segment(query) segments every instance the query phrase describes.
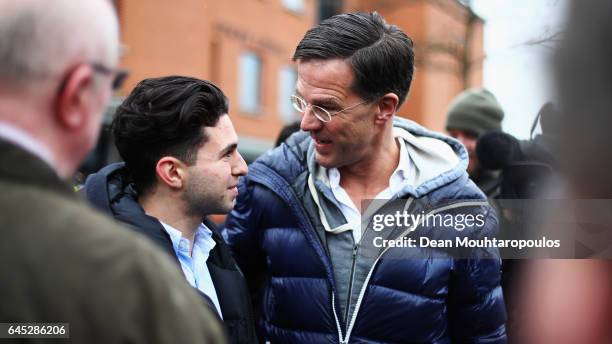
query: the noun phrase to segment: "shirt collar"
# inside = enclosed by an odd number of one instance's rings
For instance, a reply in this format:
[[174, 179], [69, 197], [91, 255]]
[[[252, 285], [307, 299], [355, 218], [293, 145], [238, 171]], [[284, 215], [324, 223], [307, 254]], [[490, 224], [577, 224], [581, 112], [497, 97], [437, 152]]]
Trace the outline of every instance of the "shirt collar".
[[[194, 238], [194, 249], [201, 249], [207, 256], [214, 247], [216, 243], [212, 237], [212, 231], [205, 225], [202, 222], [196, 231]], [[159, 219], [159, 221], [169, 235], [176, 253], [180, 252], [189, 256], [189, 240], [182, 236], [182, 232], [168, 224], [165, 223]]]
[[216, 243], [212, 237], [212, 231], [203, 223], [201, 223], [195, 235], [195, 245], [203, 249], [205, 248], [206, 253], [209, 253], [214, 247]]
[[[399, 144], [399, 163], [389, 179], [389, 186], [392, 191], [399, 191], [403, 186], [405, 182], [409, 177], [410, 169], [410, 158], [408, 154], [405, 142], [402, 138], [395, 135], [396, 139]], [[340, 182], [341, 176], [339, 170], [336, 168], [331, 168], [327, 170], [331, 189], [335, 189], [340, 187]]]
[[18, 127], [5, 122], [0, 122], [0, 138], [1, 138], [18, 146], [36, 156], [55, 169], [56, 167], [53, 155], [51, 151], [47, 147], [34, 137], [25, 131]]
[[400, 156], [397, 168], [395, 170], [392, 174], [389, 181], [389, 186], [393, 194], [401, 190], [409, 176], [410, 172], [410, 158], [407, 151], [404, 140], [399, 137], [396, 138], [399, 144], [400, 152], [399, 151]]

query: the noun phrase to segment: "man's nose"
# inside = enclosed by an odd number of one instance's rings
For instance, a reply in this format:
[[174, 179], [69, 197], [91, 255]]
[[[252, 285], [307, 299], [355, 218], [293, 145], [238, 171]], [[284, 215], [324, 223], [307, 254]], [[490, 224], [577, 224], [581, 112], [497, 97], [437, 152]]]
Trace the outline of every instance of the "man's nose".
[[304, 131], [315, 131], [319, 129], [323, 126], [323, 123], [315, 116], [310, 107], [307, 107], [302, 116], [300, 124], [300, 129]]
[[248, 167], [244, 159], [241, 154], [237, 151], [237, 160], [232, 170], [232, 174], [236, 176], [242, 176], [246, 175], [248, 171]]

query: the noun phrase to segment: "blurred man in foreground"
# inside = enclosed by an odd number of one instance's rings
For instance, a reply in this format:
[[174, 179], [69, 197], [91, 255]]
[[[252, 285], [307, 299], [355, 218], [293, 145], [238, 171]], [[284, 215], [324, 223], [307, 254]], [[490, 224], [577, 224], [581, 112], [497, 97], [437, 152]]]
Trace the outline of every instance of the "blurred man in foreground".
[[605, 0], [576, 0], [568, 2], [568, 19], [561, 44], [556, 52], [554, 62], [554, 78], [560, 112], [555, 124], [560, 139], [554, 149], [565, 181], [566, 199], [583, 207], [575, 207], [571, 212], [575, 219], [571, 235], [578, 240], [567, 244], [581, 253], [579, 258], [599, 258], [574, 260], [545, 260], [533, 262], [527, 274], [522, 305], [526, 315], [524, 319], [525, 337], [520, 339], [520, 343], [546, 344], [550, 343], [569, 344], [577, 343], [586, 344], [612, 343], [611, 323], [612, 319], [612, 246], [612, 220], [610, 216], [612, 207], [612, 178], [610, 172], [612, 168], [612, 145], [610, 131], [612, 124], [612, 48], [609, 43], [612, 38], [612, 2]]
[[111, 94], [111, 86], [117, 78], [118, 48], [118, 29], [117, 20], [110, 2], [102, 0], [79, 1], [69, 0], [45, 1], [21, 0], [0, 0], [0, 161], [0, 234], [0, 250], [4, 257], [0, 269], [0, 323], [67, 323], [64, 334], [74, 342], [91, 343], [191, 343], [218, 342], [222, 340], [220, 325], [198, 296], [180, 277], [178, 269], [151, 244], [92, 211], [78, 199], [64, 181], [70, 177], [96, 140], [100, 127], [103, 110]]

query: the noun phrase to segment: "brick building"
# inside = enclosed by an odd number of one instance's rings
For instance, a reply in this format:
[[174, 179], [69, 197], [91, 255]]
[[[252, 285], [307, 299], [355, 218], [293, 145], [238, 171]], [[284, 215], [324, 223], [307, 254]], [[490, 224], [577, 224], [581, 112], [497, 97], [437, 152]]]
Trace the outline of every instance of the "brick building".
[[[210, 80], [219, 85], [230, 99], [230, 114], [241, 139], [240, 150], [249, 160], [271, 147], [282, 126], [297, 118], [288, 100], [295, 87], [296, 73], [291, 58], [294, 48], [305, 32], [322, 19], [343, 11], [379, 11], [389, 23], [400, 26], [415, 42], [416, 70], [409, 98], [398, 113], [434, 130], [442, 130], [446, 107], [453, 97], [467, 87], [482, 85], [483, 21], [472, 13], [464, 3], [457, 0], [182, 0], [175, 1], [157, 0], [115, 0], [120, 20], [124, 50], [121, 66], [130, 70], [130, 76], [115, 103], [128, 93], [138, 81], [144, 78], [174, 74], [187, 75]], [[117, 159], [112, 153], [110, 160]]]

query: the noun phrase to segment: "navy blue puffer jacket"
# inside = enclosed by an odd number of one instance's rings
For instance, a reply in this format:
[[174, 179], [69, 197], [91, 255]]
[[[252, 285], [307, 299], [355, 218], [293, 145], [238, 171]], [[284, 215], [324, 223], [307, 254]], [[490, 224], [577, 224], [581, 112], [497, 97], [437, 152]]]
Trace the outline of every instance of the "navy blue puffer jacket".
[[[461, 259], [440, 253], [436, 255], [424, 248], [410, 250], [393, 248], [382, 253], [371, 266], [361, 288], [355, 292], [351, 302], [353, 311], [348, 318], [342, 314], [334, 268], [320, 214], [331, 217], [326, 220], [333, 222], [334, 202], [327, 208], [313, 203], [314, 193], [323, 200], [329, 193], [324, 183], [317, 181], [309, 187], [309, 178], [314, 175], [311, 139], [307, 134], [301, 133], [292, 136], [288, 143], [270, 152], [251, 165], [249, 173], [240, 183], [237, 205], [228, 218], [224, 234], [253, 290], [259, 291], [261, 315], [260, 324], [264, 337], [274, 343], [505, 343], [505, 309], [500, 282], [500, 261], [496, 251], [487, 251], [473, 259]], [[457, 141], [425, 130], [412, 122], [397, 120], [395, 125], [403, 129], [410, 156], [421, 177], [414, 186], [406, 189], [398, 198], [413, 200], [418, 209], [432, 209], [451, 204], [448, 208], [461, 207], [473, 214], [480, 214], [486, 218], [486, 233], [493, 234], [497, 226], [496, 215], [486, 203], [484, 196], [466, 175], [467, 153]], [[452, 165], [439, 163], [445, 155]]]

